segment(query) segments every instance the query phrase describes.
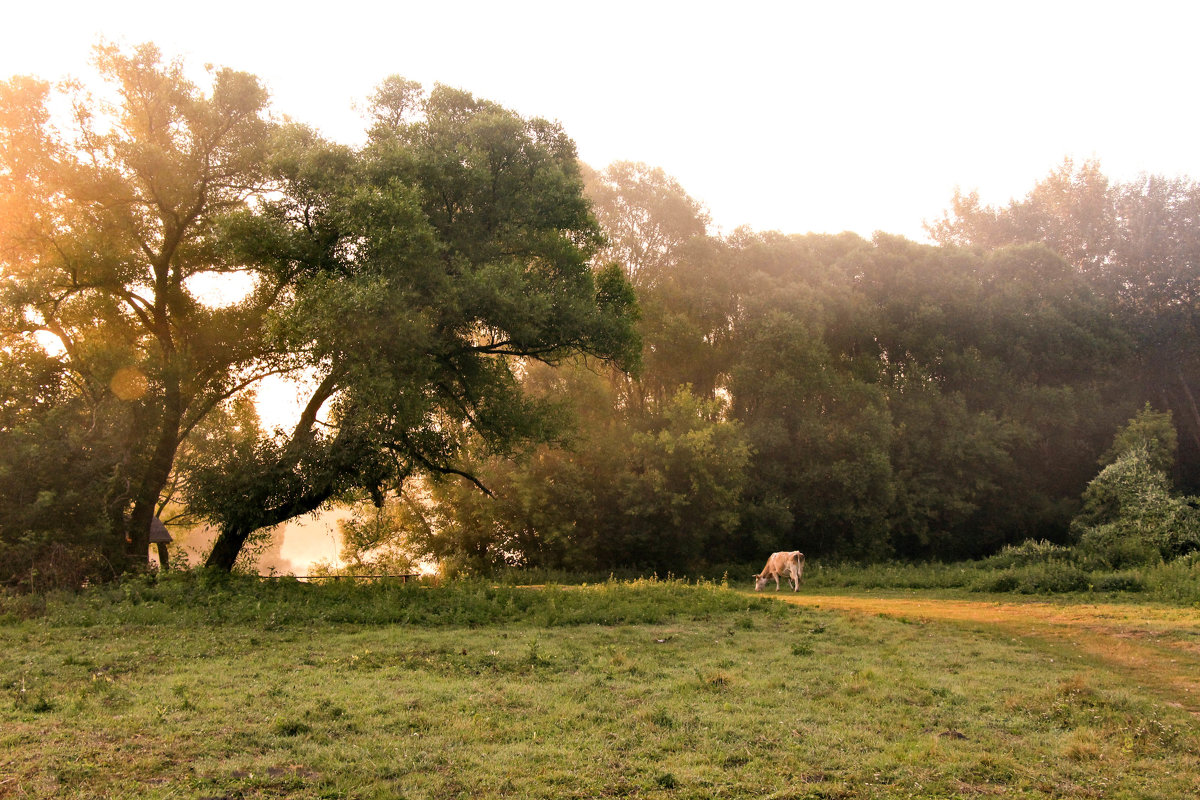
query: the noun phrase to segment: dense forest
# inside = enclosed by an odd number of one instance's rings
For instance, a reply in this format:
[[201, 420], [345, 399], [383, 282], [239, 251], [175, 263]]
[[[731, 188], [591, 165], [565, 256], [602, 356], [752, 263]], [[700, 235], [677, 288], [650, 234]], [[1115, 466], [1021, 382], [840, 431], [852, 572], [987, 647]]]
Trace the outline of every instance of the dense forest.
[[[1200, 417], [1194, 400], [1197, 266], [1200, 262], [1200, 187], [1189, 181], [1149, 177], [1130, 184], [1109, 183], [1094, 163], [1064, 162], [1021, 199], [1001, 208], [982, 207], [974, 195], [955, 197], [946, 216], [928, 227], [935, 247], [879, 233], [870, 242], [852, 234], [790, 236], [741, 230], [724, 237], [710, 236], [701, 206], [661, 170], [625, 163], [589, 175], [588, 193], [609, 240], [603, 255], [624, 264], [638, 292], [645, 362], [636, 377], [594, 370], [587, 365], [529, 372], [528, 390], [566, 400], [577, 421], [577, 434], [561, 447], [543, 446], [529, 461], [480, 460], [472, 468], [497, 495], [488, 499], [460, 484], [439, 483], [398, 504], [388, 523], [434, 554], [482, 565], [503, 561], [570, 569], [626, 565], [683, 570], [698, 562], [744, 562], [781, 548], [849, 558], [962, 559], [982, 556], [1029, 539], [1068, 543], [1120, 515], [1083, 508], [1124, 455], [1158, 452], [1136, 494], [1157, 487], [1155, 518], [1179, 540], [1162, 550], [1168, 557], [1196, 546], [1194, 507], [1174, 492], [1200, 486]], [[1118, 430], [1135, 440], [1113, 445]]]
[[[16, 586], [59, 569], [65, 582], [107, 577], [142, 564], [154, 515], [220, 530], [209, 564], [226, 570], [275, 524], [335, 503], [355, 503], [356, 517], [344, 526], [347, 560], [366, 569], [424, 558], [481, 572], [505, 565], [587, 570], [633, 567], [666, 571], [757, 560], [772, 549], [859, 560], [976, 558], [1031, 539], [1084, 546], [1108, 567], [1200, 549], [1200, 520], [1187, 493], [1200, 491], [1200, 408], [1197, 404], [1200, 258], [1200, 186], [1183, 177], [1110, 182], [1096, 163], [1061, 163], [1022, 198], [994, 208], [961, 193], [928, 229], [932, 246], [889, 235], [789, 235], [744, 229], [716, 235], [701, 203], [660, 169], [628, 162], [590, 170], [557, 124], [523, 117], [461, 91], [388, 78], [373, 97], [370, 137], [360, 149], [326, 142], [313, 130], [269, 118], [264, 90], [252, 76], [222, 70], [207, 94], [149, 46], [128, 53], [102, 48], [98, 62], [123, 99], [106, 112], [76, 94], [75, 128], [65, 134], [51, 122], [49, 85], [15, 78], [0, 88], [0, 580]], [[293, 431], [262, 430], [252, 402], [255, 383], [270, 374], [298, 376], [308, 402]], [[202, 277], [245, 280], [235, 302], [205, 302]]]

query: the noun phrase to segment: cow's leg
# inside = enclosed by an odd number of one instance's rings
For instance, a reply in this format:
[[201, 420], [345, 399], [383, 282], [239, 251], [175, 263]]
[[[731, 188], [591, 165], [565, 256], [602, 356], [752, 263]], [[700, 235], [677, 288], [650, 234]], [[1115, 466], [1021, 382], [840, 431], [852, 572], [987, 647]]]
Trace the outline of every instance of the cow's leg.
[[775, 573], [774, 575], [774, 579], [776, 584], [776, 589], [778, 592], [779, 586], [779, 573]]

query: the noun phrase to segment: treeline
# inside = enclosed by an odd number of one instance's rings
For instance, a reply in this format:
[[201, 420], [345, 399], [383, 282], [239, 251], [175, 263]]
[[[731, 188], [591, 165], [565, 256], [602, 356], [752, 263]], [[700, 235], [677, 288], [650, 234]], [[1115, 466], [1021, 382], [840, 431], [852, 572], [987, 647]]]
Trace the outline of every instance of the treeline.
[[[266, 91], [252, 75], [217, 69], [203, 88], [151, 46], [97, 49], [96, 62], [118, 102], [99, 104], [81, 86], [64, 87], [78, 113], [57, 125], [51, 85], [26, 77], [0, 83], [0, 583], [30, 587], [101, 579], [144, 567], [153, 518], [219, 530], [207, 564], [226, 571], [281, 522], [342, 502], [364, 504], [345, 532], [351, 570], [427, 558], [480, 571], [508, 564], [583, 571], [627, 567], [666, 571], [757, 559], [778, 548], [853, 559], [978, 557], [1029, 539], [1091, 542], [1093, 552], [1120, 554], [1123, 534], [1153, 521], [1161, 534], [1136, 557], [1167, 557], [1191, 549], [1192, 503], [1178, 492], [1200, 489], [1196, 284], [1200, 250], [1200, 188], [1186, 179], [1109, 183], [1094, 164], [1063, 164], [1021, 200], [995, 209], [966, 194], [930, 230], [935, 247], [887, 235], [712, 234], [703, 207], [663, 171], [628, 162], [590, 171], [559, 125], [522, 116], [462, 91], [387, 78], [370, 100], [367, 143], [352, 149], [270, 116]], [[290, 431], [262, 429], [252, 391], [269, 374], [298, 377], [304, 411]], [[1100, 463], [1120, 429], [1137, 414], [1159, 444], [1136, 444]], [[243, 288], [217, 303], [205, 291], [211, 285]]]
[[[951, 210], [929, 229], [937, 247], [878, 233], [870, 242], [852, 234], [789, 236], [740, 230], [726, 237], [710, 236], [702, 207], [661, 170], [621, 163], [589, 177], [589, 195], [609, 240], [603, 255], [623, 262], [638, 291], [645, 362], [636, 377], [603, 371], [584, 361], [558, 370], [529, 369], [524, 385], [537, 396], [562, 401], [578, 423], [575, 437], [523, 460], [477, 459], [471, 470], [496, 496], [450, 481], [415, 487], [385, 514], [367, 513], [377, 534], [352, 541], [347, 555], [362, 558], [395, 530], [421, 554], [483, 570], [503, 563], [562, 569], [646, 568], [683, 570], [705, 563], [754, 561], [779, 548], [847, 558], [961, 559], [983, 556], [1028, 539], [1071, 544], [1105, 517], [1080, 499], [1103, 465], [1116, 433], [1140, 411], [1169, 432], [1171, 457], [1155, 466], [1155, 478], [1128, 490], [1139, 497], [1200, 487], [1200, 419], [1192, 389], [1199, 377], [1196, 294], [1200, 254], [1200, 188], [1190, 181], [1147, 177], [1131, 183], [1110, 183], [1095, 164], [1065, 162], [1022, 199], [1003, 207], [984, 207], [975, 195], [955, 196]], [[1175, 499], [1169, 520], [1158, 514], [1149, 524], [1177, 528], [1165, 558], [1193, 547], [1195, 517], [1185, 499]], [[1121, 544], [1092, 548], [1114, 554]]]

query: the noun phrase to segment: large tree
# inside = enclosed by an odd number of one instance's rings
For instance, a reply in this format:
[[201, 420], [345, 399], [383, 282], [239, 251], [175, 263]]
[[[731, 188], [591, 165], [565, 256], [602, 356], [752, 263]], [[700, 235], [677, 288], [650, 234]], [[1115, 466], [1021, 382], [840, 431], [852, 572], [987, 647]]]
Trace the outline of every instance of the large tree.
[[640, 349], [632, 325], [635, 305], [631, 287], [618, 267], [591, 268], [602, 237], [585, 198], [574, 145], [557, 124], [522, 117], [493, 103], [441, 85], [426, 95], [412, 82], [393, 77], [374, 97], [376, 122], [360, 151], [330, 145], [310, 132], [294, 129], [288, 148], [271, 165], [283, 194], [243, 217], [232, 229], [242, 232], [241, 258], [269, 271], [300, 274], [293, 302], [272, 320], [279, 347], [304, 359], [314, 388], [293, 431], [266, 438], [207, 464], [189, 482], [189, 503], [221, 527], [208, 564], [229, 570], [252, 533], [364, 490], [380, 501], [414, 475], [455, 476], [477, 483], [462, 453], [467, 441], [477, 446], [476, 455], [503, 454], [554, 435], [554, 409], [525, 395], [518, 379], [530, 361], [554, 363], [581, 353], [626, 367], [635, 364]]
[[[0, 86], [0, 334], [10, 356], [18, 342], [52, 339], [63, 379], [111, 451], [104, 498], [108, 556], [117, 562], [145, 561], [150, 523], [182, 439], [205, 415], [271, 365], [258, 334], [263, 312], [279, 295], [280, 285], [263, 282], [244, 301], [216, 309], [200, 301], [198, 280], [243, 269], [222, 259], [222, 219], [265, 187], [262, 170], [273, 127], [265, 118], [267, 93], [253, 76], [225, 69], [213, 71], [207, 91], [186, 79], [181, 62], [164, 62], [155, 46], [145, 44], [128, 53], [108, 45], [96, 48], [95, 63], [110, 93], [95, 98], [77, 84], [64, 87], [73, 112], [60, 128], [50, 113], [54, 93], [47, 83], [20, 77]], [[85, 436], [77, 438], [79, 460], [94, 455]]]

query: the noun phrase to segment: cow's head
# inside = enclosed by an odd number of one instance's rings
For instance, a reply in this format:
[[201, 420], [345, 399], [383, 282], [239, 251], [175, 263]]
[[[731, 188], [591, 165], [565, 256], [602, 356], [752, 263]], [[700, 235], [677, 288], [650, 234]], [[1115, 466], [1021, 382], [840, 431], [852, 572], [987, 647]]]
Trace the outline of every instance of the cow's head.
[[755, 581], [755, 591], [761, 591], [766, 585], [769, 580], [769, 576], [765, 573], [754, 575]]

